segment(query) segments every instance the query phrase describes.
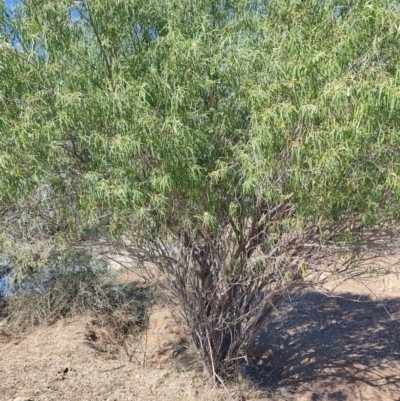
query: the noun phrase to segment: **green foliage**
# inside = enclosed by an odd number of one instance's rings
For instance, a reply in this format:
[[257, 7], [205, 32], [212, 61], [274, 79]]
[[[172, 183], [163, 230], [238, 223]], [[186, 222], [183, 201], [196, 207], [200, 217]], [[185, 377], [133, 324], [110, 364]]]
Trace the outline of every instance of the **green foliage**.
[[[211, 0], [185, 1], [48, 1], [26, 0], [11, 11], [2, 6], [0, 28], [1, 41], [0, 124], [0, 199], [2, 207], [10, 205], [19, 210], [26, 208], [36, 215], [51, 215], [54, 220], [64, 220], [61, 232], [75, 235], [86, 228], [102, 225], [115, 234], [128, 231], [157, 230], [167, 224], [170, 229], [190, 225], [213, 227], [212, 221], [221, 222], [235, 215], [250, 216], [258, 198], [269, 204], [279, 204], [290, 196], [297, 219], [328, 220], [352, 216], [370, 225], [383, 216], [395, 217], [399, 198], [399, 60], [399, 13], [394, 3], [378, 1], [353, 1], [344, 5], [331, 1], [215, 1]], [[52, 196], [31, 206], [35, 192], [46, 187]]]

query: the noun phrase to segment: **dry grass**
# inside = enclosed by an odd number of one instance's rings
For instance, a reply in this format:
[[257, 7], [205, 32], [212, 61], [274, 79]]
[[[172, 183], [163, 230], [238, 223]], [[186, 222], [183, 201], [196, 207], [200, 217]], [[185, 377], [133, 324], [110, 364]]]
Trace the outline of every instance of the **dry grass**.
[[[110, 351], [104, 348], [105, 341], [101, 337], [111, 331], [95, 327], [96, 342], [88, 338], [93, 329], [92, 319], [85, 317], [66, 318], [57, 322], [50, 326], [39, 326], [32, 330], [27, 336], [0, 343], [0, 401], [6, 401], [19, 397], [27, 397], [35, 401], [67, 400], [72, 401], [116, 400], [147, 401], [174, 401], [178, 398], [186, 401], [219, 401], [266, 400], [264, 391], [259, 390], [249, 382], [224, 388], [214, 388], [212, 382], [204, 377], [202, 371], [186, 351], [176, 356], [176, 345], [180, 338], [173, 320], [166, 307], [154, 306], [151, 312], [148, 329], [143, 336], [131, 337], [128, 346], [130, 353]], [[103, 348], [98, 347], [102, 340]]]
[[[343, 400], [384, 401], [397, 400], [395, 388], [399, 383], [394, 373], [400, 369], [397, 353], [383, 353], [382, 346], [389, 351], [398, 349], [396, 339], [400, 332], [400, 327], [378, 303], [385, 302], [396, 319], [400, 279], [393, 275], [381, 280], [370, 280], [368, 290], [350, 282], [341, 285], [340, 293], [346, 292], [358, 297], [373, 290], [380, 298], [376, 302], [360, 303], [344, 302], [314, 294], [295, 297], [280, 305], [273, 320], [261, 333], [264, 344], [254, 344], [253, 349], [266, 357], [270, 361], [263, 374], [270, 375], [282, 365], [281, 377], [275, 377], [275, 384], [271, 387], [260, 386], [248, 380], [222, 388], [214, 388], [212, 382], [204, 377], [199, 365], [187, 350], [177, 355], [174, 351], [181, 338], [166, 305], [153, 305], [150, 310], [148, 328], [141, 336], [128, 339], [132, 358], [124, 352], [100, 352], [87, 337], [90, 329], [94, 327], [99, 338], [103, 329], [93, 326], [91, 317], [66, 318], [50, 326], [38, 326], [27, 336], [0, 344], [0, 401], [8, 401], [17, 397], [28, 397], [35, 401], [67, 400], [72, 401], [118, 400], [145, 401], [215, 401], [324, 401]], [[363, 331], [370, 344], [360, 338], [357, 330]], [[340, 326], [331, 322], [344, 319]], [[125, 273], [124, 283], [130, 282]], [[374, 319], [365, 321], [372, 314]], [[366, 361], [370, 364], [366, 370]]]
[[[19, 397], [28, 397], [35, 401], [51, 401], [55, 400], [76, 401], [114, 400], [129, 401], [170, 401], [178, 399], [186, 401], [226, 401], [231, 399], [223, 389], [214, 389], [210, 382], [206, 381], [199, 372], [189, 369], [175, 360], [160, 365], [150, 363], [145, 366], [135, 361], [129, 362], [124, 354], [117, 354], [112, 358], [107, 354], [98, 352], [84, 345], [82, 334], [82, 328], [85, 323], [80, 320], [75, 320], [66, 326], [60, 322], [53, 326], [39, 329], [17, 344], [8, 343], [0, 346], [1, 350], [0, 359], [0, 400], [5, 401]], [[233, 400], [255, 400], [256, 392], [246, 385], [241, 388], [228, 388]]]
[[2, 300], [0, 307], [0, 312], [6, 320], [0, 331], [0, 336], [10, 338], [23, 335], [29, 332], [35, 327], [42, 325], [51, 325], [61, 319], [71, 318], [75, 316], [84, 316], [89, 317], [90, 325], [88, 337], [96, 346], [101, 347], [100, 343], [105, 342], [118, 346], [124, 345], [126, 338], [140, 334], [146, 327], [148, 321], [147, 310], [151, 300], [151, 288], [141, 286], [134, 282], [126, 283], [119, 283], [116, 276], [105, 269], [83, 266], [78, 269], [72, 268], [55, 270], [51, 274], [51, 278], [41, 287], [33, 281], [24, 283], [24, 290]]
[[[398, 400], [400, 360], [396, 338], [400, 335], [399, 304], [400, 279], [395, 275], [373, 278], [361, 285], [354, 282], [330, 282], [329, 288], [333, 289], [340, 284], [336, 295], [351, 294], [358, 302], [346, 302], [340, 298], [329, 298], [313, 292], [294, 296], [279, 305], [273, 317], [260, 333], [260, 338], [250, 347], [264, 363], [256, 373], [264, 375], [263, 382], [273, 378], [273, 385], [260, 384], [249, 375], [236, 384], [215, 388], [211, 380], [204, 378], [201, 366], [195, 356], [185, 349], [185, 343], [166, 305], [159, 300], [149, 310], [147, 329], [138, 335], [125, 337], [125, 347], [119, 346], [107, 326], [102, 326], [92, 317], [66, 317], [48, 326], [36, 326], [28, 335], [0, 343], [0, 401], [7, 401], [20, 397], [28, 397], [35, 401], [69, 400], [90, 401], [100, 400], [165, 401], [198, 401], [325, 401], [342, 400], [385, 401]], [[114, 283], [133, 284], [137, 279], [134, 274], [122, 272]], [[366, 302], [359, 303], [367, 296], [371, 298]]]

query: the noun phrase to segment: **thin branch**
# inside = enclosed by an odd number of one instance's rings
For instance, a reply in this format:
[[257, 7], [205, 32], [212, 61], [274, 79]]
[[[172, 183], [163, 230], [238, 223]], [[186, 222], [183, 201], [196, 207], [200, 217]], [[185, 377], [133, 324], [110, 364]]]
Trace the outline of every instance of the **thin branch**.
[[109, 60], [103, 45], [100, 35], [96, 26], [93, 20], [88, 4], [88, 2], [83, 2], [83, 6], [86, 8], [88, 15], [86, 16], [83, 12], [78, 9], [77, 10], [77, 11], [81, 16], [84, 19], [89, 23], [92, 28], [101, 51], [104, 61], [106, 65], [107, 75], [111, 83], [113, 83], [113, 77], [111, 64]]

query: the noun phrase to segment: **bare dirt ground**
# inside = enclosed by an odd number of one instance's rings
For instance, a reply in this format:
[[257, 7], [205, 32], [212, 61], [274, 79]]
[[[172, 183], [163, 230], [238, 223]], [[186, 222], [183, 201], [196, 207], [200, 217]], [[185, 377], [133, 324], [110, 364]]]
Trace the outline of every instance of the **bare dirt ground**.
[[349, 282], [337, 286], [335, 281], [329, 285], [335, 289], [335, 297], [329, 297], [313, 290], [298, 293], [284, 300], [260, 333], [253, 349], [252, 364], [243, 367], [244, 382], [237, 385], [230, 385], [226, 389], [213, 389], [212, 384], [203, 378], [201, 369], [190, 354], [184, 350], [184, 344], [166, 306], [155, 305], [151, 313], [149, 330], [137, 341], [116, 353], [116, 349], [99, 346], [106, 344], [107, 333], [93, 332], [89, 319], [80, 318], [61, 322], [49, 327], [41, 327], [25, 337], [0, 342], [0, 401], [7, 401], [22, 397], [35, 401], [68, 400], [74, 401], [115, 400], [200, 400], [343, 401], [373, 401], [400, 400], [400, 278], [393, 274], [361, 284]]
[[[334, 401], [351, 401], [366, 400], [371, 401], [400, 400], [400, 298], [393, 289], [389, 295], [383, 291], [384, 283], [382, 279], [369, 285], [380, 295], [377, 299], [364, 291], [358, 291], [350, 283], [342, 286], [342, 292], [338, 292], [337, 297], [330, 297], [314, 291], [299, 293], [285, 300], [274, 315], [267, 323], [260, 334], [255, 348], [257, 357], [258, 367], [253, 369], [252, 375], [261, 381], [261, 386], [284, 390], [284, 400]], [[400, 296], [400, 286], [396, 277], [390, 277], [391, 281]]]

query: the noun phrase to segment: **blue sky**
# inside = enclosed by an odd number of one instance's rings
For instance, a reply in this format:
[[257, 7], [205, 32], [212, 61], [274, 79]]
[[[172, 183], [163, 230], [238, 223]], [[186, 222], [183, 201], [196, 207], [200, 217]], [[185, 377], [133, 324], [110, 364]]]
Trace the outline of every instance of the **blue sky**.
[[14, 5], [18, 0], [4, 0], [4, 2], [6, 6], [6, 7], [10, 7]]

